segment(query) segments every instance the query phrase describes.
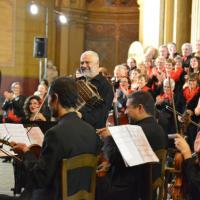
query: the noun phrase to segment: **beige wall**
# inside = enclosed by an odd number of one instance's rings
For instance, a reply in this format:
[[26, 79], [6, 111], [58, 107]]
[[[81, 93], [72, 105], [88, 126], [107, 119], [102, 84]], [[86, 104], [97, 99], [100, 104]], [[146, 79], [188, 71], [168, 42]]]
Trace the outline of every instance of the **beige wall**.
[[[100, 55], [101, 65], [107, 67], [112, 71], [115, 64], [126, 61], [129, 46], [134, 40], [138, 40], [138, 36], [139, 12], [136, 1], [131, 0], [126, 4], [116, 3], [109, 3], [103, 0], [95, 0], [91, 1], [81, 0], [72, 1], [68, 0], [46, 0], [36, 1], [41, 4], [39, 14], [35, 16], [31, 15], [28, 9], [29, 3], [32, 1], [26, 0], [1, 0], [0, 3], [0, 36], [1, 40], [0, 55], [0, 69], [2, 73], [2, 90], [9, 87], [10, 83], [16, 80], [20, 80], [24, 86], [33, 87], [24, 90], [36, 90], [36, 86], [39, 76], [39, 62], [37, 58], [33, 58], [33, 41], [35, 36], [45, 36], [45, 8], [48, 7], [48, 57], [58, 68], [60, 75], [65, 75], [74, 74], [76, 69], [79, 65], [79, 59], [82, 52], [88, 48], [97, 51]], [[54, 7], [66, 14], [69, 18], [69, 23], [66, 25], [62, 25], [57, 21], [57, 17], [53, 11]], [[35, 84], [32, 85], [34, 79]], [[112, 33], [112, 27], [114, 28]]]
[[[3, 67], [9, 67], [14, 66], [15, 62], [15, 1], [9, 0], [4, 0], [0, 1], [1, 14], [0, 17], [0, 24], [2, 25], [0, 29], [0, 66]], [[4, 22], [8, 21], [7, 22], [7, 23]]]
[[56, 5], [69, 16], [69, 23], [67, 27], [60, 27], [57, 36], [58, 38], [57, 43], [57, 47], [59, 54], [56, 55], [56, 62], [59, 67], [60, 65], [60, 74], [74, 74], [79, 64], [79, 59], [82, 52], [89, 49], [97, 52], [100, 57], [100, 66], [108, 68], [111, 73], [115, 65], [126, 61], [128, 52], [129, 45], [135, 40], [138, 40], [139, 14], [138, 6], [135, 0], [131, 0], [126, 4], [121, 3], [113, 4], [104, 0], [82, 1], [84, 0], [70, 1], [69, 0], [61, 1], [57, 0]]
[[85, 30], [86, 12], [87, 14], [86, 7], [86, 1], [84, 0], [71, 1], [69, 0], [65, 0], [61, 1], [57, 1], [55, 5], [56, 9], [60, 9], [64, 13], [65, 13], [69, 20], [67, 25], [65, 26], [59, 26], [57, 23], [56, 45], [56, 53], [55, 51], [56, 57], [56, 65], [60, 67], [59, 68], [60, 75], [74, 75], [76, 70], [79, 65], [79, 61], [80, 55], [84, 50], [84, 36]]
[[[15, 80], [20, 80], [25, 87], [30, 86], [27, 92], [35, 90], [39, 75], [39, 68], [38, 59], [33, 58], [33, 38], [36, 36], [45, 36], [45, 7], [49, 7], [48, 28], [48, 57], [58, 68], [60, 75], [73, 74], [79, 65], [80, 54], [87, 49], [92, 49], [98, 52], [100, 55], [101, 66], [108, 67], [111, 72], [114, 65], [125, 61], [127, 56], [129, 45], [140, 36], [140, 40], [144, 45], [148, 34], [143, 31], [147, 30], [146, 24], [151, 23], [151, 27], [155, 21], [152, 17], [148, 23], [144, 17], [144, 2], [150, 0], [129, 0], [124, 4], [118, 3], [121, 1], [113, 1], [114, 3], [108, 3], [112, 1], [98, 0], [78, 0], [74, 1], [66, 0], [43, 0], [39, 1], [42, 6], [38, 16], [32, 16], [28, 10], [28, 6], [29, 0], [0, 0], [0, 10], [1, 14], [0, 19], [0, 69], [2, 73], [2, 90], [7, 87], [9, 83]], [[152, 0], [151, 4], [158, 2], [158, 10], [153, 12], [160, 13], [158, 22], [149, 31], [157, 31], [154, 38], [151, 42], [155, 40], [157, 45], [171, 41], [177, 42], [179, 48], [181, 43], [190, 40], [190, 19], [192, 0]], [[63, 12], [69, 17], [69, 21], [68, 25], [62, 25], [56, 20], [57, 18], [53, 11], [54, 8]], [[139, 10], [140, 12], [140, 25], [139, 22]], [[170, 32], [173, 31], [173, 36]]]
[[107, 68], [112, 73], [115, 65], [126, 62], [128, 55], [128, 51], [129, 47], [133, 41], [137, 41], [139, 38], [139, 12], [138, 5], [136, 1], [127, 1], [127, 4], [124, 5], [119, 3], [119, 1], [115, 4], [106, 4], [105, 1], [97, 0], [89, 4], [88, 5], [88, 19], [86, 25], [86, 29], [85, 44], [85, 48], [93, 50], [99, 53], [100, 59], [100, 65]]
[[[33, 57], [33, 40], [34, 36], [44, 36], [44, 23], [42, 18], [44, 18], [44, 14], [40, 14], [39, 16], [32, 16], [28, 11], [27, 6], [27, 1], [23, 0], [18, 1], [14, 0], [1, 0], [0, 9], [1, 13], [5, 13], [4, 7], [2, 1], [7, 7], [6, 14], [1, 14], [1, 21], [5, 22], [1, 24], [1, 28], [7, 27], [8, 30], [10, 23], [13, 25], [8, 31], [9, 37], [5, 37], [4, 33], [6, 33], [6, 28], [4, 32], [0, 32], [2, 40], [7, 39], [8, 47], [12, 46], [7, 51], [4, 57], [10, 56], [12, 51], [15, 53], [12, 56], [12, 62], [5, 62], [1, 62], [1, 70], [3, 74], [13, 76], [19, 76], [38, 77], [38, 60]], [[51, 41], [48, 48], [51, 49]], [[51, 36], [51, 30], [50, 33]], [[1, 60], [2, 61], [2, 57]]]
[[[45, 16], [45, 10], [46, 2], [48, 2], [48, 6], [52, 9], [53, 4], [52, 0], [44, 1], [46, 0], [40, 1], [42, 6], [40, 12], [38, 16], [32, 16], [28, 9], [28, 4], [31, 1], [25, 0], [0, 0], [0, 10], [1, 14], [0, 21], [0, 30], [0, 36], [1, 40], [6, 41], [6, 45], [0, 48], [0, 55], [3, 55], [0, 59], [0, 68], [2, 75], [2, 79], [1, 90], [7, 89], [11, 82], [18, 80], [21, 82], [24, 87], [25, 93], [28, 93], [28, 89], [31, 92], [35, 90], [39, 74], [38, 58], [33, 58], [33, 41], [35, 36], [44, 36], [45, 30], [44, 20]], [[49, 19], [49, 39], [48, 50], [49, 58], [53, 60], [54, 58], [54, 46], [55, 41], [54, 30], [54, 23], [52, 23], [52, 17], [50, 14]], [[28, 88], [27, 90], [27, 86], [33, 86]]]

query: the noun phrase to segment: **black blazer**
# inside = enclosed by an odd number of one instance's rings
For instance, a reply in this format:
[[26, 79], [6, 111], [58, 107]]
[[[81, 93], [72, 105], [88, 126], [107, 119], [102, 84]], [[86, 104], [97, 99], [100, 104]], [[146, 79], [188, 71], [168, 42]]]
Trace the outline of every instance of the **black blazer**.
[[[137, 199], [141, 195], [141, 191], [143, 188], [142, 183], [145, 179], [144, 175], [145, 165], [141, 165], [130, 167], [126, 167], [123, 159], [121, 155], [117, 146], [111, 136], [105, 139], [104, 150], [111, 164], [110, 170], [111, 188], [111, 195], [115, 196], [115, 200], [121, 199], [128, 200]], [[161, 128], [153, 117], [149, 117], [137, 122], [136, 125], [141, 126], [147, 138], [150, 145], [154, 151], [161, 149], [166, 148], [167, 143], [167, 139], [165, 134], [162, 128]], [[159, 164], [155, 164], [153, 167], [153, 179], [157, 178], [161, 172], [161, 168]], [[124, 198], [125, 194], [129, 194], [128, 198]]]
[[[26, 99], [26, 97], [21, 95], [17, 97], [16, 97], [12, 100], [11, 101], [5, 100], [2, 106], [2, 110], [4, 110], [4, 117], [6, 118], [7, 113], [9, 110], [13, 110], [13, 114], [14, 114], [18, 117], [22, 118], [22, 121], [25, 117], [25, 115], [23, 110], [23, 106]], [[9, 121], [7, 122], [11, 122], [13, 121]]]
[[[81, 154], [86, 153], [90, 153], [97, 154], [99, 150], [99, 138], [96, 133], [95, 129], [87, 123], [80, 119], [74, 111], [63, 116], [59, 121], [57, 125], [47, 131], [45, 135], [39, 159], [37, 161], [32, 152], [27, 152], [24, 156], [24, 161], [25, 167], [27, 171], [27, 178], [26, 189], [32, 191], [33, 189], [33, 199], [42, 200], [48, 199], [59, 200], [61, 199], [61, 178], [60, 174], [61, 168], [61, 162], [63, 158], [69, 158]], [[69, 173], [69, 177], [68, 181], [69, 185], [68, 189], [70, 195], [74, 193], [81, 188], [87, 189], [89, 186], [89, 182], [82, 172], [78, 171], [73, 171]]]

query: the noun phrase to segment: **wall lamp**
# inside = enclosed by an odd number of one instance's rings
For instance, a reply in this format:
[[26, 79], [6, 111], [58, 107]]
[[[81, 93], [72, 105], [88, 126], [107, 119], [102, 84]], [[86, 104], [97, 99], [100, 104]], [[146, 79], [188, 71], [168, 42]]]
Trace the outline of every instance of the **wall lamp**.
[[[32, 15], [36, 15], [40, 12], [40, 8], [43, 7], [45, 11], [45, 45], [44, 49], [47, 51], [48, 44], [47, 46], [48, 40], [48, 27], [49, 21], [48, 17], [49, 15], [49, 11], [48, 6], [44, 6], [40, 4], [33, 0], [30, 4], [29, 6], [29, 10]], [[47, 52], [46, 55], [43, 57], [39, 57], [39, 81], [43, 80], [41, 79], [46, 79], [47, 71], [47, 61], [48, 63]], [[67, 24], [68, 22], [68, 18], [62, 12], [55, 10], [53, 10], [51, 11], [57, 15], [58, 15], [59, 22], [62, 24]], [[44, 58], [44, 66], [43, 68], [42, 58]], [[35, 48], [35, 40], [34, 38], [34, 50]], [[36, 57], [38, 56], [33, 56]]]

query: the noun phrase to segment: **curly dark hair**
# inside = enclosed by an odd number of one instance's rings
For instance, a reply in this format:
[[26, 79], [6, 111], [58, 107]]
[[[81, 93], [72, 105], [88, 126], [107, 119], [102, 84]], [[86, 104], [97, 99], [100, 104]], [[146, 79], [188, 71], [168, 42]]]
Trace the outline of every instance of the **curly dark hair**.
[[36, 95], [31, 95], [33, 96], [29, 96], [26, 100], [23, 107], [24, 112], [27, 119], [30, 118], [31, 114], [32, 114], [29, 107], [31, 100], [33, 99], [37, 100], [41, 105], [41, 98], [40, 97]]

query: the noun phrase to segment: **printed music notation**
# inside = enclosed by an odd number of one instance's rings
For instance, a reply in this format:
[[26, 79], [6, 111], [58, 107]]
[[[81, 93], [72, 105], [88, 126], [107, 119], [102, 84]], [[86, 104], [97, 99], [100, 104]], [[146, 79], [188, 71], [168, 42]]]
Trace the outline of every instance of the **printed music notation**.
[[[41, 146], [43, 141], [43, 134], [39, 127], [24, 128], [23, 124], [4, 123], [0, 124], [0, 139], [9, 138], [9, 142], [13, 141], [19, 143], [24, 143], [29, 146], [32, 144], [37, 144]], [[3, 145], [3, 148], [8, 152], [13, 155], [14, 155], [14, 152], [9, 149], [12, 148], [7, 145]], [[2, 152], [0, 151], [0, 157], [7, 156]], [[0, 144], [1, 146], [1, 142]]]
[[28, 127], [26, 128], [28, 136], [28, 137], [30, 141], [31, 144], [38, 144], [39, 146], [43, 146], [42, 145], [44, 139], [44, 135], [39, 127]]
[[120, 125], [122, 126], [117, 126], [109, 127], [109, 130], [124, 160], [126, 166], [134, 166], [146, 163], [153, 162], [159, 162], [159, 160], [153, 151], [141, 127], [136, 125]]

